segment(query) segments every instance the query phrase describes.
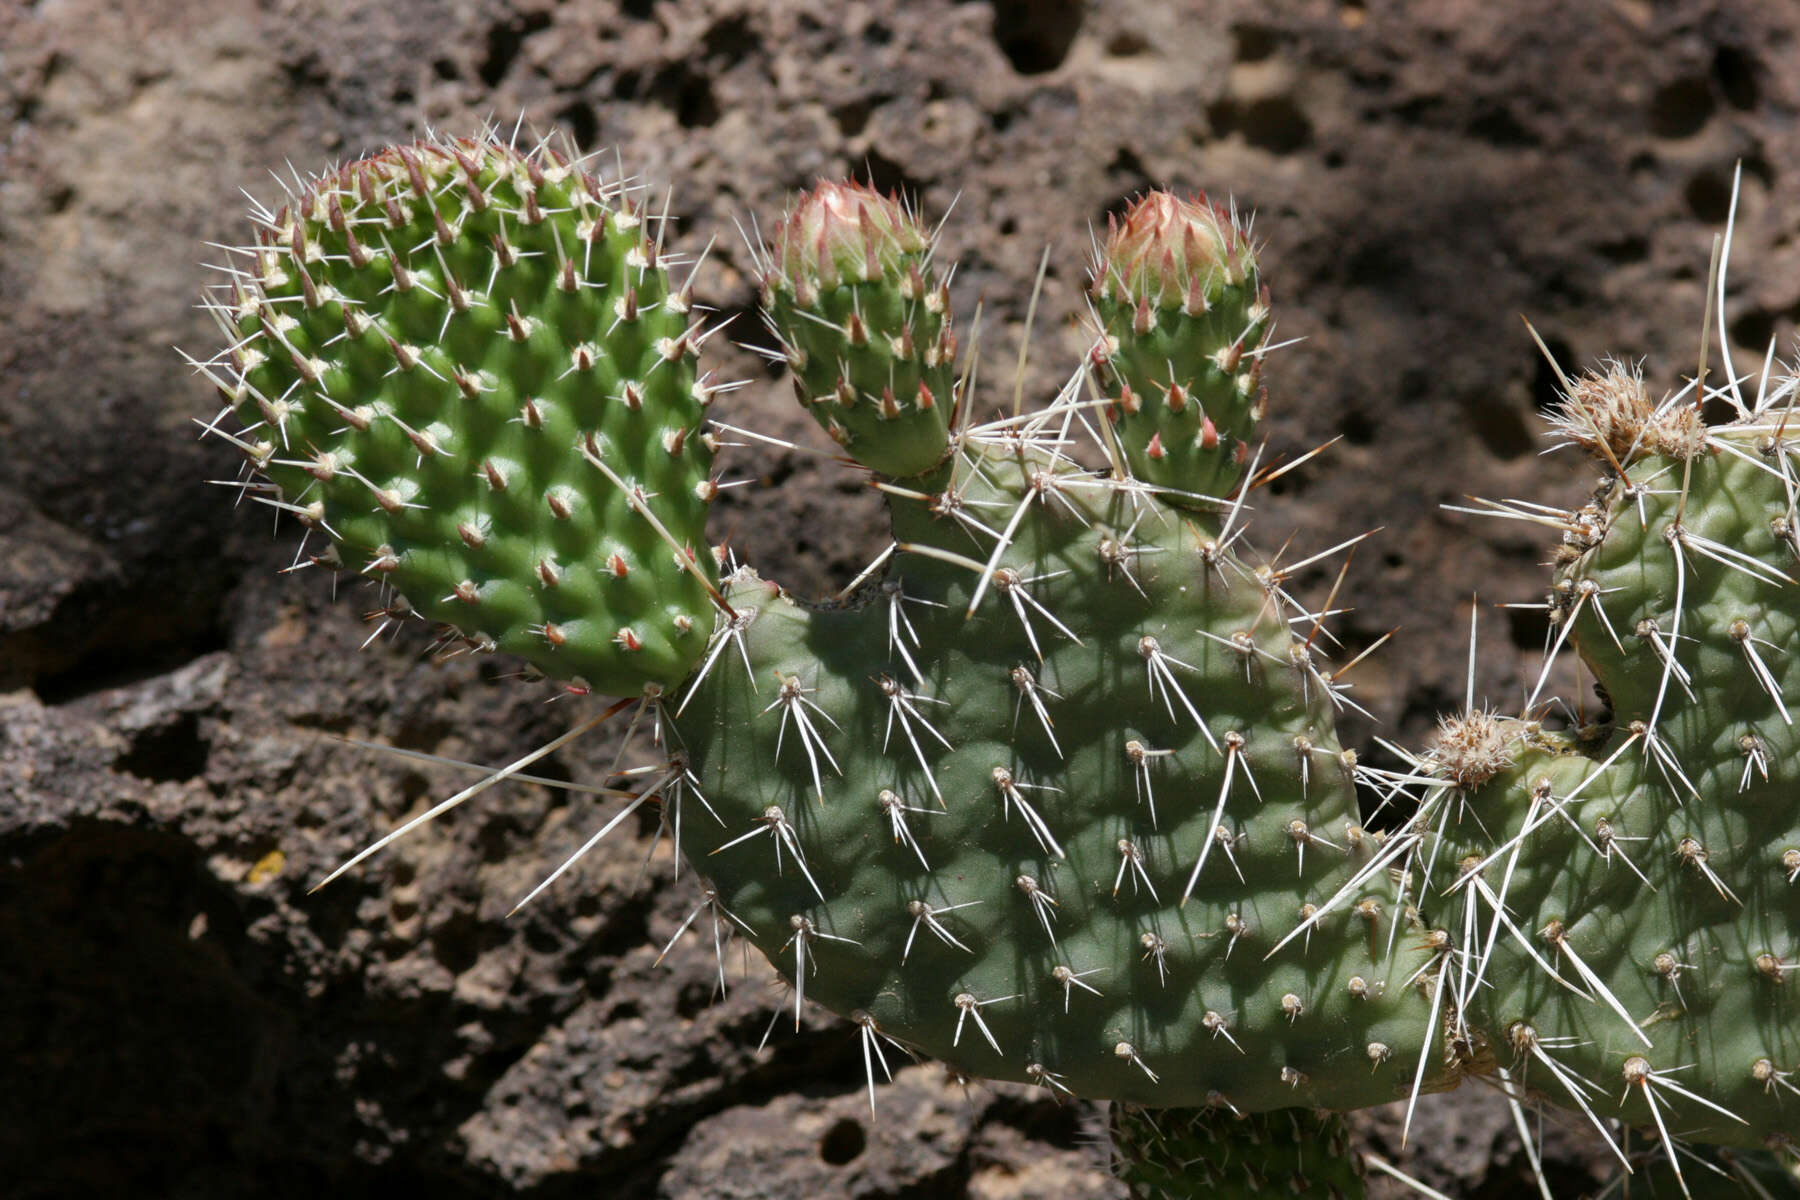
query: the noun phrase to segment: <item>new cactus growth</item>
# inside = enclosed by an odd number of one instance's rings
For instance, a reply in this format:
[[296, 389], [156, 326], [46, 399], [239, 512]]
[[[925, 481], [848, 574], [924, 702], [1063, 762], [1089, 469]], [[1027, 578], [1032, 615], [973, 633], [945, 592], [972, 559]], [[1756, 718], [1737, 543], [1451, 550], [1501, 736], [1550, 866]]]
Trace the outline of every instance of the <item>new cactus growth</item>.
[[823, 183], [794, 206], [778, 226], [763, 273], [762, 296], [765, 317], [786, 349], [796, 396], [831, 437], [872, 470], [895, 476], [916, 475], [944, 458], [953, 397], [956, 340], [949, 314], [948, 286], [931, 269], [931, 237], [899, 201], [852, 182]]
[[1233, 493], [1267, 399], [1260, 384], [1262, 352], [1272, 321], [1268, 289], [1262, 285], [1249, 235], [1231, 211], [1153, 191], [1112, 222], [1091, 276], [1090, 294], [1102, 333], [1092, 357], [1112, 398], [1121, 446], [1132, 477], [1156, 485], [1165, 499], [1178, 505], [1199, 504]]
[[[1651, 404], [1635, 374], [1616, 369], [1570, 383], [1558, 431], [1594, 452], [1604, 478], [1580, 509], [1517, 509], [1565, 535], [1550, 599], [1556, 645], [1580, 650], [1611, 710], [1576, 730], [1481, 711], [1453, 718], [1407, 774], [1365, 771], [1336, 740], [1333, 711], [1350, 702], [1322, 617], [1289, 594], [1292, 573], [1325, 557], [1266, 562], [1248, 550], [1249, 494], [1268, 479], [1253, 449], [1272, 314], [1249, 237], [1229, 209], [1153, 191], [1110, 227], [1090, 268], [1094, 348], [1052, 404], [977, 423], [931, 238], [906, 206], [855, 184], [824, 183], [798, 200], [757, 256], [765, 312], [802, 403], [885, 495], [895, 541], [836, 602], [808, 605], [740, 566], [720, 580], [701, 528], [714, 487], [703, 409], [717, 390], [692, 365], [702, 335], [641, 203], [556, 154], [483, 138], [400, 147], [320, 177], [282, 211], [258, 213], [258, 239], [215, 303], [231, 347], [202, 366], [225, 393], [261, 497], [333, 539], [322, 557], [381, 579], [399, 611], [447, 624], [478, 649], [517, 652], [553, 679], [634, 699], [658, 753], [624, 812], [657, 801], [720, 922], [755, 942], [795, 990], [858, 1024], [872, 1068], [891, 1047], [932, 1054], [962, 1073], [1131, 1105], [1116, 1115], [1122, 1170], [1143, 1192], [1286, 1187], [1293, 1172], [1352, 1194], [1358, 1177], [1309, 1148], [1246, 1152], [1246, 1130], [1282, 1142], [1320, 1111], [1377, 1105], [1492, 1074], [1512, 1093], [1652, 1130], [1673, 1160], [1676, 1139], [1788, 1151], [1800, 1126], [1800, 1030], [1790, 997], [1800, 966], [1800, 822], [1790, 779], [1800, 484], [1785, 430], [1792, 383], [1742, 396], [1734, 379]], [[1385, 834], [1360, 823], [1359, 781], [1412, 810]], [[1696, 401], [1717, 394], [1738, 404], [1737, 421], [1708, 429]]]
[[638, 692], [648, 681], [679, 679], [700, 657], [710, 636], [716, 571], [702, 532], [712, 494], [710, 438], [703, 420], [713, 389], [694, 372], [698, 338], [689, 292], [671, 283], [658, 237], [629, 193], [605, 187], [549, 150], [527, 153], [485, 137], [398, 147], [317, 178], [280, 213], [258, 213], [255, 244], [211, 303], [232, 348], [209, 366], [246, 429], [236, 442], [263, 479], [260, 496], [330, 537], [327, 561], [384, 582], [403, 609], [453, 628], [476, 649], [516, 653], [550, 676], [607, 694]]

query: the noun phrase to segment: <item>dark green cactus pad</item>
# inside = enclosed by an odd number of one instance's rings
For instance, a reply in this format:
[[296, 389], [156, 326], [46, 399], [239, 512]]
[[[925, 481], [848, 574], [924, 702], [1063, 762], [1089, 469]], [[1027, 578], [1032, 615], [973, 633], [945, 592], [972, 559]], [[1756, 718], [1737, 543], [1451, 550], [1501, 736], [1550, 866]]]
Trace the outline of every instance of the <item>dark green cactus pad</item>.
[[[734, 611], [674, 716], [693, 783], [709, 812], [680, 825], [683, 851], [709, 875], [720, 904], [806, 996], [971, 1075], [1035, 1082], [1058, 1094], [1259, 1111], [1299, 1104], [1355, 1108], [1451, 1079], [1429, 1000], [1442, 958], [1379, 862], [1381, 839], [1360, 827], [1351, 758], [1336, 745], [1331, 708], [1340, 701], [1311, 629], [1297, 636], [1283, 572], [1239, 557], [1244, 506], [1182, 494], [1178, 510], [1127, 469], [1103, 476], [1078, 467], [1062, 448], [1081, 403], [1070, 397], [1031, 419], [949, 431], [923, 451], [915, 428], [871, 412], [841, 441], [869, 468], [910, 477], [884, 485], [898, 543], [880, 573], [845, 603], [808, 608], [746, 571], [730, 581]], [[902, 339], [861, 336], [867, 313], [948, 319], [920, 282], [924, 236], [903, 212], [850, 185], [823, 185], [796, 203], [772, 252], [765, 298], [815, 416], [847, 378], [856, 397], [897, 375], [882, 355]], [[1204, 278], [1205, 305], [1226, 305], [1249, 260], [1219, 266], [1195, 248], [1171, 267], [1145, 239], [1191, 237], [1189, 209], [1151, 195], [1127, 222], [1139, 262], [1118, 251], [1118, 287], [1153, 300], [1174, 276]], [[1111, 342], [1122, 362], [1207, 354], [1172, 342], [1200, 328], [1179, 312]], [[1231, 491], [1238, 454], [1215, 437], [1197, 454], [1234, 464], [1207, 477]], [[1308, 926], [1315, 905], [1346, 898], [1347, 912]], [[1234, 229], [1220, 242], [1236, 255], [1244, 241]]]
[[762, 291], [765, 316], [783, 346], [798, 399], [827, 433], [861, 464], [884, 475], [911, 476], [935, 467], [947, 454], [949, 424], [956, 402], [954, 366], [956, 342], [948, 311], [948, 289], [932, 269], [932, 239], [900, 201], [853, 182], [823, 183], [803, 195], [783, 218], [766, 253]]
[[1223, 1104], [1247, 1112], [1290, 1106], [1355, 1107], [1405, 1096], [1420, 1068], [1435, 1086], [1443, 1075], [1428, 1004], [1436, 959], [1426, 931], [1409, 927], [1384, 871], [1351, 898], [1370, 902], [1277, 945], [1378, 853], [1378, 838], [1359, 827], [1349, 761], [1332, 734], [1330, 679], [1289, 624], [1278, 571], [1257, 572], [1230, 550], [1229, 516], [1181, 514], [1146, 499], [1135, 485], [1089, 474], [1028, 445], [1048, 431], [969, 430], [953, 463], [889, 499], [900, 547], [886, 575], [849, 607], [808, 609], [747, 572], [731, 581], [727, 596], [742, 618], [723, 632], [676, 721], [710, 817], [687, 804], [681, 846], [717, 888], [720, 903], [806, 996], [974, 1075], [1037, 1082], [1056, 1091], [1158, 1105]]
[[518, 653], [551, 676], [613, 695], [679, 682], [703, 649], [710, 630], [715, 566], [702, 534], [712, 492], [710, 443], [701, 423], [710, 392], [694, 371], [696, 333], [688, 292], [673, 287], [652, 229], [632, 198], [543, 147], [526, 152], [489, 137], [398, 147], [315, 178], [282, 210], [259, 216], [256, 242], [213, 304], [233, 345], [207, 368], [245, 428], [235, 439], [263, 480], [258, 492], [334, 541], [332, 561], [380, 581], [403, 599], [392, 606], [456, 628], [475, 648]]
[[1109, 218], [1108, 233], [1091, 268], [1090, 296], [1102, 335], [1091, 355], [1109, 400], [1120, 449], [1134, 477], [1163, 489], [1171, 504], [1194, 505], [1197, 497], [1225, 497], [1236, 487], [1265, 405], [1261, 381], [1261, 355], [1271, 324], [1269, 300], [1248, 235], [1231, 214], [1201, 198], [1183, 200], [1163, 191], [1139, 197], [1121, 218]]
[[[1613, 459], [1588, 504], [1563, 515], [1567, 531], [1550, 603], [1557, 639], [1576, 646], [1612, 712], [1577, 734], [1548, 735], [1533, 721], [1452, 722], [1430, 759], [1460, 786], [1438, 794], [1430, 806], [1449, 816], [1426, 905], [1435, 922], [1481, 930], [1480, 952], [1467, 967], [1471, 1030], [1529, 1089], [1663, 1136], [1739, 1146], [1792, 1148], [1800, 1127], [1800, 822], [1793, 802], [1800, 747], [1792, 721], [1800, 689], [1800, 558], [1795, 552], [1796, 447], [1784, 438], [1784, 410], [1773, 405], [1728, 426], [1705, 429], [1689, 401], [1655, 410], [1632, 377], [1618, 371], [1580, 383], [1563, 420], [1565, 433]], [[1492, 915], [1503, 895], [1511, 928]]]
[[1278, 1197], [1318, 1197], [1322, 1200], [1358, 1200], [1365, 1195], [1363, 1164], [1339, 1115], [1291, 1108], [1259, 1114], [1234, 1115], [1221, 1108], [1145, 1110], [1115, 1103], [1109, 1113], [1115, 1175], [1127, 1184], [1133, 1200], [1273, 1200]]

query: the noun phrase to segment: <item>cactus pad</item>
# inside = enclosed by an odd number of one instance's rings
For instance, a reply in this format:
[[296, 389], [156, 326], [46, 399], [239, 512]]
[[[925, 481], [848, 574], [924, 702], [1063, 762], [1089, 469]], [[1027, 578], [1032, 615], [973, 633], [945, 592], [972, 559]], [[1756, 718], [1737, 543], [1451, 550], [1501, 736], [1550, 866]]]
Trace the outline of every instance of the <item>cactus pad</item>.
[[932, 240], [904, 204], [857, 183], [823, 183], [800, 197], [780, 223], [764, 264], [763, 301], [765, 316], [785, 349], [797, 398], [834, 440], [871, 471], [898, 476], [915, 475], [937, 465], [947, 454], [948, 425], [956, 400], [954, 385], [955, 334], [948, 318], [948, 289], [932, 270]]
[[[1359, 827], [1349, 765], [1331, 733], [1330, 683], [1280, 614], [1277, 574], [1259, 575], [1220, 545], [1219, 525], [1142, 506], [1135, 492], [1003, 440], [970, 433], [955, 464], [924, 482], [929, 495], [891, 501], [901, 551], [860, 607], [810, 610], [748, 573], [732, 580], [727, 595], [739, 614], [677, 719], [702, 794], [719, 821], [687, 815], [682, 842], [743, 928], [805, 993], [839, 1012], [865, 1011], [879, 1027], [974, 1075], [1032, 1080], [1038, 1067], [1082, 1095], [1197, 1106], [1211, 1097], [1247, 1111], [1304, 1103], [1343, 1107], [1404, 1095], [1428, 1032], [1420, 931], [1402, 932], [1395, 957], [1386, 956], [1393, 909], [1370, 888], [1375, 914], [1342, 917], [1274, 951], [1278, 940], [1376, 854], [1376, 838]], [[982, 570], [995, 538], [949, 514], [956, 508], [1012, 530], [993, 571]]]
[[[1795, 583], [1796, 449], [1783, 439], [1784, 411], [1768, 404], [1728, 425], [1707, 429], [1690, 397], [1650, 404], [1635, 375], [1613, 367], [1572, 387], [1561, 422], [1564, 433], [1592, 450], [1605, 476], [1586, 504], [1569, 512], [1550, 604], [1557, 639], [1577, 647], [1610, 711], [1575, 733], [1549, 734], [1534, 720], [1493, 721], [1482, 734], [1493, 757], [1438, 803], [1451, 814], [1428, 907], [1482, 932], [1484, 951], [1464, 972], [1471, 1017], [1483, 1023], [1494, 1054], [1528, 1085], [1573, 1106], [1671, 1135], [1740, 1146], [1791, 1146], [1800, 1093], [1789, 1079], [1800, 1066], [1800, 827], [1792, 799], [1800, 750], [1791, 711], [1800, 692], [1800, 589]], [[1438, 757], [1467, 763], [1463, 745]]]
[[1262, 351], [1270, 326], [1270, 305], [1248, 234], [1231, 213], [1200, 197], [1187, 201], [1165, 192], [1152, 192], [1133, 204], [1121, 219], [1113, 217], [1092, 268], [1090, 295], [1102, 334], [1092, 356], [1108, 394], [1120, 446], [1134, 476], [1163, 489], [1170, 502], [1192, 505], [1198, 497], [1227, 497], [1238, 480], [1265, 403], [1260, 380]]
[[232, 348], [205, 367], [245, 427], [235, 440], [261, 478], [259, 494], [332, 538], [327, 560], [381, 581], [403, 599], [393, 606], [458, 629], [474, 646], [519, 654], [550, 675], [609, 694], [680, 681], [710, 633], [714, 566], [702, 532], [712, 492], [710, 440], [702, 425], [709, 387], [696, 377], [690, 293], [673, 287], [641, 205], [546, 148], [525, 152], [490, 137], [401, 146], [314, 178], [281, 211], [261, 213], [249, 261], [213, 299]]

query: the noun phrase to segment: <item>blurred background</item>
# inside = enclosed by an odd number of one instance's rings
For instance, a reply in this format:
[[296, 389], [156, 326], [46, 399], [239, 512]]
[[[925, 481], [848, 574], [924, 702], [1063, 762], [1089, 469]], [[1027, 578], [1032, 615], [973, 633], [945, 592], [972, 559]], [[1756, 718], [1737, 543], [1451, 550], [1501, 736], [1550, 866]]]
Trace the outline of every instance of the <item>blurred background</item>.
[[[487, 120], [559, 129], [664, 194], [683, 250], [715, 244], [698, 295], [730, 322], [710, 365], [753, 382], [731, 398], [728, 420], [817, 446], [778, 372], [730, 342], [763, 343], [741, 236], [817, 176], [847, 174], [911, 195], [944, 230], [962, 319], [983, 305], [982, 375], [1004, 399], [1040, 254], [1054, 245], [1027, 374], [1028, 395], [1049, 395], [1087, 344], [1077, 324], [1089, 233], [1147, 185], [1206, 190], [1253, 212], [1286, 348], [1269, 360], [1272, 450], [1289, 456], [1341, 439], [1258, 501], [1257, 546], [1317, 549], [1381, 526], [1355, 557], [1340, 631], [1351, 652], [1401, 628], [1352, 678], [1374, 716], [1345, 735], [1415, 742], [1462, 697], [1471, 593], [1484, 607], [1476, 698], [1515, 708], [1534, 678], [1546, 631], [1540, 614], [1493, 604], [1540, 599], [1544, 531], [1444, 511], [1467, 494], [1571, 503], [1594, 479], [1573, 455], [1538, 456], [1556, 379], [1525, 333], [1526, 316], [1571, 371], [1608, 354], [1640, 359], [1658, 395], [1695, 370], [1709, 254], [1743, 165], [1723, 331], [1740, 373], [1793, 353], [1800, 284], [1800, 9], [1782, 0], [970, 0], [0, 0], [0, 1190], [13, 1197], [614, 1196], [1086, 1197], [1112, 1195], [1091, 1112], [1010, 1087], [958, 1086], [937, 1067], [906, 1067], [869, 1115], [855, 1031], [821, 1014], [758, 1045], [781, 999], [766, 966], [730, 957], [723, 1001], [706, 930], [657, 955], [699, 898], [647, 821], [604, 845], [517, 918], [504, 913], [599, 824], [590, 798], [544, 785], [498, 788], [312, 897], [306, 887], [354, 849], [467, 778], [345, 744], [354, 738], [497, 765], [537, 746], [593, 707], [512, 678], [513, 664], [427, 658], [428, 630], [368, 638], [364, 588], [288, 567], [298, 532], [230, 504], [234, 457], [194, 437], [216, 400], [173, 350], [211, 355], [216, 334], [194, 304], [223, 243], [246, 238], [245, 196], [279, 203], [285, 179], [431, 128], [464, 132]], [[805, 454], [764, 447], [734, 452], [713, 533], [800, 594], [840, 587], [882, 543], [880, 508], [858, 479]], [[1356, 1118], [1366, 1143], [1452, 1196], [1515, 1195], [1528, 1167], [1504, 1105], [1473, 1085], [1432, 1103], [1403, 1151], [1395, 1112]], [[1575, 1195], [1606, 1173], [1580, 1131], [1552, 1118], [1542, 1131], [1551, 1178]], [[595, 737], [538, 764], [552, 778], [598, 783], [609, 747]], [[1336, 563], [1302, 582], [1322, 597]]]

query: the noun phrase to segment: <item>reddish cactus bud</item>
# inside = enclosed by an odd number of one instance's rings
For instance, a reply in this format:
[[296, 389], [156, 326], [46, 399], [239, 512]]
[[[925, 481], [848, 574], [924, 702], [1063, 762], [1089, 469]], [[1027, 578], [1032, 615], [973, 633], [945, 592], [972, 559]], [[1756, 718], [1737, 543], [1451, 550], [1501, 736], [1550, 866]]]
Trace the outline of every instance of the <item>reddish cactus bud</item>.
[[428, 203], [432, 200], [432, 193], [420, 168], [416, 154], [409, 147], [398, 147], [396, 153], [403, 164], [414, 192], [420, 199]]
[[925, 230], [900, 201], [854, 181], [823, 182], [800, 197], [777, 228], [770, 251], [771, 276], [764, 286], [780, 286], [799, 294], [809, 286], [829, 290], [844, 284], [877, 278], [891, 268], [899, 268], [902, 256], [923, 251], [930, 242]]
[[1188, 201], [1162, 191], [1153, 191], [1135, 200], [1121, 219], [1109, 222], [1108, 233], [1091, 268], [1091, 292], [1097, 297], [1114, 295], [1152, 304], [1180, 304], [1191, 314], [1206, 309], [1208, 293], [1219, 283], [1235, 282], [1253, 268], [1252, 248], [1230, 214], [1208, 203], [1202, 195]]

